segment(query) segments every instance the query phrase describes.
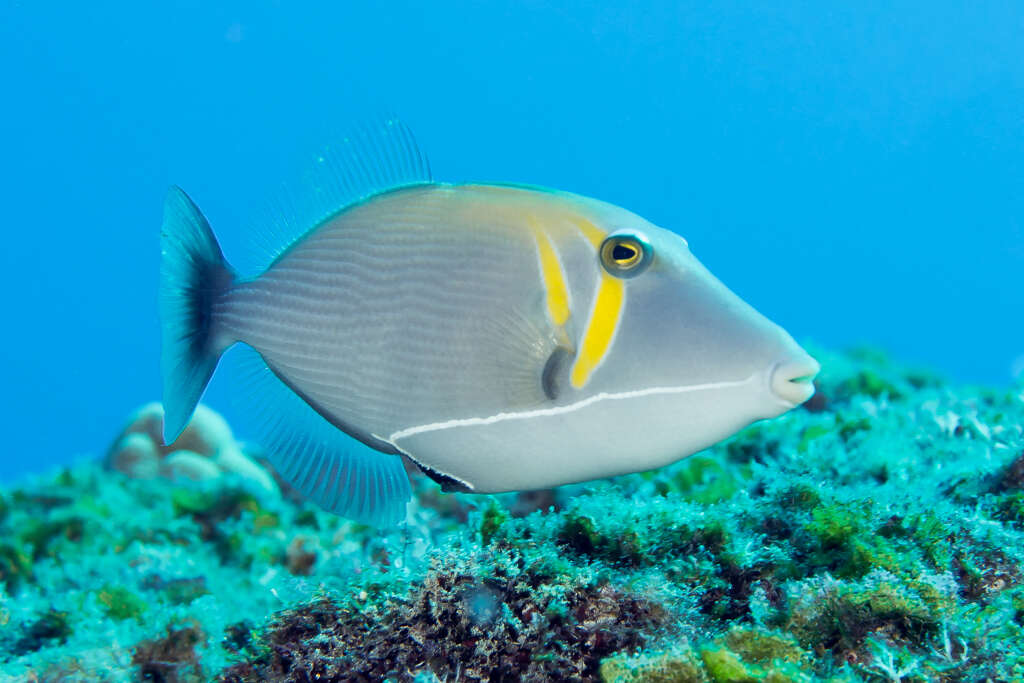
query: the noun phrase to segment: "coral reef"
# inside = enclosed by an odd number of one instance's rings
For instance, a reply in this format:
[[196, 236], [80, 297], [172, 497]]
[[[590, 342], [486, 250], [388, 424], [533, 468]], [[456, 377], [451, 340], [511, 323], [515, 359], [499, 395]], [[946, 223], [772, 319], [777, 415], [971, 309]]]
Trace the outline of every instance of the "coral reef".
[[153, 479], [158, 477], [203, 481], [215, 479], [225, 474], [237, 475], [251, 484], [269, 493], [277, 492], [277, 485], [273, 477], [243, 451], [243, 445], [236, 441], [229, 426], [222, 416], [204, 404], [198, 406], [191, 420], [182, 433], [172, 444], [163, 444], [163, 406], [158, 403], [149, 403], [138, 409], [109, 448], [106, 458], [109, 467], [131, 477], [139, 479]]
[[433, 567], [413, 593], [384, 605], [366, 608], [325, 599], [280, 614], [261, 637], [266, 646], [260, 654], [223, 672], [226, 681], [305, 680], [378, 681], [397, 672], [440, 670], [470, 680], [508, 681], [594, 678], [603, 656], [644, 645], [646, 632], [663, 622], [667, 615], [658, 604], [603, 584], [581, 581], [574, 575], [550, 576], [542, 593], [535, 591], [536, 575], [521, 568], [488, 566], [462, 567]]
[[[0, 493], [0, 678], [51, 680], [284, 681], [600, 680], [627, 683], [682, 681], [960, 681], [1021, 680], [1024, 667], [1024, 385], [1000, 389], [952, 386], [931, 373], [905, 369], [873, 350], [840, 354], [816, 352], [825, 369], [814, 402], [779, 419], [760, 423], [708, 451], [661, 470], [541, 492], [487, 496], [442, 494], [431, 480], [418, 476], [407, 525], [380, 531], [343, 520], [228, 472], [209, 478], [163, 478], [164, 453], [141, 417], [120, 439], [128, 463], [146, 450], [132, 434], [146, 434], [158, 457], [155, 477], [84, 463]], [[216, 464], [216, 451], [186, 449]]]

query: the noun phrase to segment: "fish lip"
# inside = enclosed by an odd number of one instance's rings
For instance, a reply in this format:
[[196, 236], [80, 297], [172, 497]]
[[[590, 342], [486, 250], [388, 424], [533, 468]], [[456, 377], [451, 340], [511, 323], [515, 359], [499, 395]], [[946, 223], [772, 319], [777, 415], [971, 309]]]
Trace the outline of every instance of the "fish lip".
[[800, 356], [778, 362], [770, 370], [768, 376], [769, 389], [774, 396], [789, 408], [796, 407], [811, 398], [815, 392], [813, 381], [820, 371], [820, 365], [815, 359], [805, 354]]

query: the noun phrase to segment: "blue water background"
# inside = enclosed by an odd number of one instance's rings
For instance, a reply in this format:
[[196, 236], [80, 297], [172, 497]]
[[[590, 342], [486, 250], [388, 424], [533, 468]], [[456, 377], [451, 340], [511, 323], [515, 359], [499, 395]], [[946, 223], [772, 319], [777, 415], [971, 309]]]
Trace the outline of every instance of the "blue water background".
[[[619, 203], [687, 237], [695, 253], [732, 288], [800, 338], [837, 346], [866, 341], [962, 380], [1005, 384], [1024, 349], [1024, 6], [1017, 2], [794, 2], [402, 2], [50, 3], [0, 2], [0, 186], [4, 200], [0, 279], [3, 305], [0, 481], [103, 449], [129, 410], [159, 395], [156, 301], [159, 223], [166, 186], [180, 183], [204, 209], [230, 258], [247, 244], [247, 226], [282, 180], [292, 179], [332, 133], [377, 111], [396, 111], [415, 129], [439, 179], [521, 181], [567, 189]], [[228, 402], [232, 389], [221, 381], [207, 396], [245, 429], [245, 410]]]

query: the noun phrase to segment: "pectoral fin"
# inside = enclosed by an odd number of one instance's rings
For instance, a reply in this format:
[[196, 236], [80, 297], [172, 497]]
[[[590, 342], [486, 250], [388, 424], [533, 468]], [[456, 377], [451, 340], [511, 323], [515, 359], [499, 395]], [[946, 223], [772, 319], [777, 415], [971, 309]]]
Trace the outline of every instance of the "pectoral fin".
[[529, 313], [513, 310], [494, 315], [482, 323], [481, 332], [492, 352], [480, 381], [490, 382], [504, 398], [504, 408], [510, 410], [540, 407], [556, 399], [568, 382], [568, 374], [575, 352], [562, 328], [551, 325], [542, 311]]

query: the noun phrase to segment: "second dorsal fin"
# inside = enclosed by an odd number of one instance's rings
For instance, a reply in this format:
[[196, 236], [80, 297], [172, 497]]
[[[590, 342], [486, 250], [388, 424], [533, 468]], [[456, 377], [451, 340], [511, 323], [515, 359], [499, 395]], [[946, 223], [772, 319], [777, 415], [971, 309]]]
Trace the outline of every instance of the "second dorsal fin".
[[279, 198], [270, 202], [266, 210], [254, 223], [252, 228], [256, 252], [244, 256], [244, 271], [255, 274], [264, 270], [296, 241], [317, 225], [346, 207], [379, 193], [406, 186], [433, 182], [427, 157], [421, 152], [409, 127], [395, 117], [389, 117], [375, 123], [359, 126], [340, 136], [314, 156], [312, 165], [294, 181], [285, 183]]

